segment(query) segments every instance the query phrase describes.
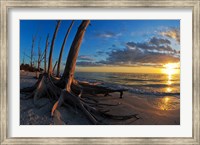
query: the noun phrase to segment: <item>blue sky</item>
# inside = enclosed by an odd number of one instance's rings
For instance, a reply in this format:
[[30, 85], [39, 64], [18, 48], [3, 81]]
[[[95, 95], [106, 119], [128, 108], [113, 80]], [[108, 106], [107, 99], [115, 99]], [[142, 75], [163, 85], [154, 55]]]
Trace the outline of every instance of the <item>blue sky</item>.
[[[160, 66], [166, 63], [179, 62], [180, 56], [180, 20], [91, 20], [90, 24], [87, 29], [80, 49], [79, 56], [77, 62], [77, 66], [88, 66], [106, 66], [104, 65], [113, 66], [156, 66]], [[22, 62], [24, 56], [23, 53], [25, 53], [28, 57], [30, 54], [32, 42], [32, 36], [36, 36], [36, 40], [34, 50], [35, 54], [34, 55], [35, 60], [37, 60], [37, 55], [39, 39], [41, 39], [40, 46], [43, 52], [45, 45], [46, 38], [48, 33], [50, 34], [50, 42], [56, 25], [56, 20], [20, 20], [20, 62]], [[71, 22], [70, 20], [62, 20], [56, 39], [55, 44], [53, 56], [53, 60], [54, 64], [58, 58], [63, 39], [68, 28]], [[67, 40], [63, 56], [62, 67], [63, 67], [67, 57], [68, 52], [70, 47], [79, 25], [82, 21], [76, 20], [74, 24]], [[29, 63], [29, 58], [25, 56], [25, 61]]]

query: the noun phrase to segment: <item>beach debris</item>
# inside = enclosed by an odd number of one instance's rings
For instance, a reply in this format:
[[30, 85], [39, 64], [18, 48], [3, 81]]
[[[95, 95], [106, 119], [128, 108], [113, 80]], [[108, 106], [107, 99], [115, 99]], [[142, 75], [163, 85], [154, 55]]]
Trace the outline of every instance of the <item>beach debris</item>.
[[[94, 94], [92, 95], [100, 94], [104, 94], [104, 96], [108, 96], [111, 94], [109, 93], [119, 92], [120, 94], [120, 98], [122, 98], [123, 94], [124, 91], [128, 91], [128, 89], [112, 89], [108, 87], [100, 86], [99, 87], [98, 83], [93, 84], [92, 82], [92, 84], [87, 82], [81, 82], [74, 80], [74, 81], [73, 85], [75, 86], [71, 86], [74, 87], [81, 86], [83, 91], [85, 92], [83, 93]], [[80, 85], [75, 85], [77, 84], [78, 84]]]

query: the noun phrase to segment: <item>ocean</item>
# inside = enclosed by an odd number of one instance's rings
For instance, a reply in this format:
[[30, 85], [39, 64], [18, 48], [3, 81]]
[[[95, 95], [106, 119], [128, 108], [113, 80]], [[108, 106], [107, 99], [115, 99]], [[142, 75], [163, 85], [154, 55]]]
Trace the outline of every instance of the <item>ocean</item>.
[[126, 89], [130, 92], [132, 93], [149, 95], [156, 96], [171, 96], [180, 97], [180, 74], [169, 75], [165, 74], [152, 74], [132, 73], [106, 73], [86, 72], [76, 72], [74, 77], [78, 80], [83, 81], [95, 82], [99, 82], [103, 83], [100, 85], [104, 86], [117, 89]]

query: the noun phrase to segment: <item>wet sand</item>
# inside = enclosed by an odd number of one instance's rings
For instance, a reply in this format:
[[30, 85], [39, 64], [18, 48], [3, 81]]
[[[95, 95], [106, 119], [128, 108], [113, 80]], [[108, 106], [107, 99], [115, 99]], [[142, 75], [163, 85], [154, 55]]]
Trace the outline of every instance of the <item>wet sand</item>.
[[[104, 97], [103, 95], [98, 95], [98, 100], [103, 103], [116, 104], [120, 104], [117, 106], [110, 106], [109, 109], [111, 114], [122, 115], [126, 115], [137, 114], [141, 119], [133, 120], [119, 121], [113, 122], [110, 124], [131, 125], [180, 125], [180, 99], [176, 97], [170, 96], [156, 97], [152, 95], [134, 94], [125, 91], [122, 99], [119, 98], [119, 93], [113, 93], [109, 96]], [[20, 98], [20, 125], [46, 125], [61, 124], [64, 122], [67, 125], [89, 125], [91, 124], [85, 116], [81, 111], [77, 109], [73, 110], [68, 106], [63, 106], [59, 108], [56, 112], [56, 116], [61, 115], [63, 122], [60, 122], [57, 118], [52, 118], [50, 113], [52, 105], [50, 103], [40, 108], [36, 107], [33, 103], [33, 99], [24, 100]], [[37, 81], [34, 77], [37, 73], [30, 73], [21, 71], [20, 82], [20, 86], [21, 88], [34, 85], [33, 84]], [[45, 98], [40, 101], [48, 101]], [[20, 94], [20, 97], [23, 97], [24, 94]]]

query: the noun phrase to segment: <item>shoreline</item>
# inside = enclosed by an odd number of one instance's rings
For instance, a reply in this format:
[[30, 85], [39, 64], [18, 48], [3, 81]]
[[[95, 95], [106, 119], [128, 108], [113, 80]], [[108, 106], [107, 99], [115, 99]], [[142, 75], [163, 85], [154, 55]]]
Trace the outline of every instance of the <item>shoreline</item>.
[[[104, 97], [103, 95], [98, 95], [98, 99], [99, 99], [104, 103], [114, 103], [112, 104], [120, 103], [120, 105], [116, 107], [111, 107], [110, 111], [114, 114], [124, 115], [131, 114], [137, 114], [142, 118], [132, 122], [130, 120], [122, 122], [115, 122], [116, 125], [125, 125], [123, 124], [132, 125], [180, 125], [180, 99], [176, 97], [170, 96], [158, 97], [141, 94], [136, 94], [128, 92], [124, 92], [123, 98], [121, 100], [119, 97], [119, 93], [113, 93], [109, 96]], [[33, 99], [24, 100], [20, 99], [20, 125], [51, 125], [55, 124], [55, 120], [51, 117], [50, 113], [52, 105], [48, 104], [38, 109], [33, 103]], [[66, 125], [90, 125], [90, 123], [84, 115], [78, 110], [70, 110], [70, 108], [66, 106], [61, 106], [58, 110], [62, 114], [62, 119]], [[33, 78], [35, 75], [35, 73], [23, 72], [20, 71], [20, 87], [31, 86], [38, 80]], [[24, 94], [20, 94], [21, 98]]]

